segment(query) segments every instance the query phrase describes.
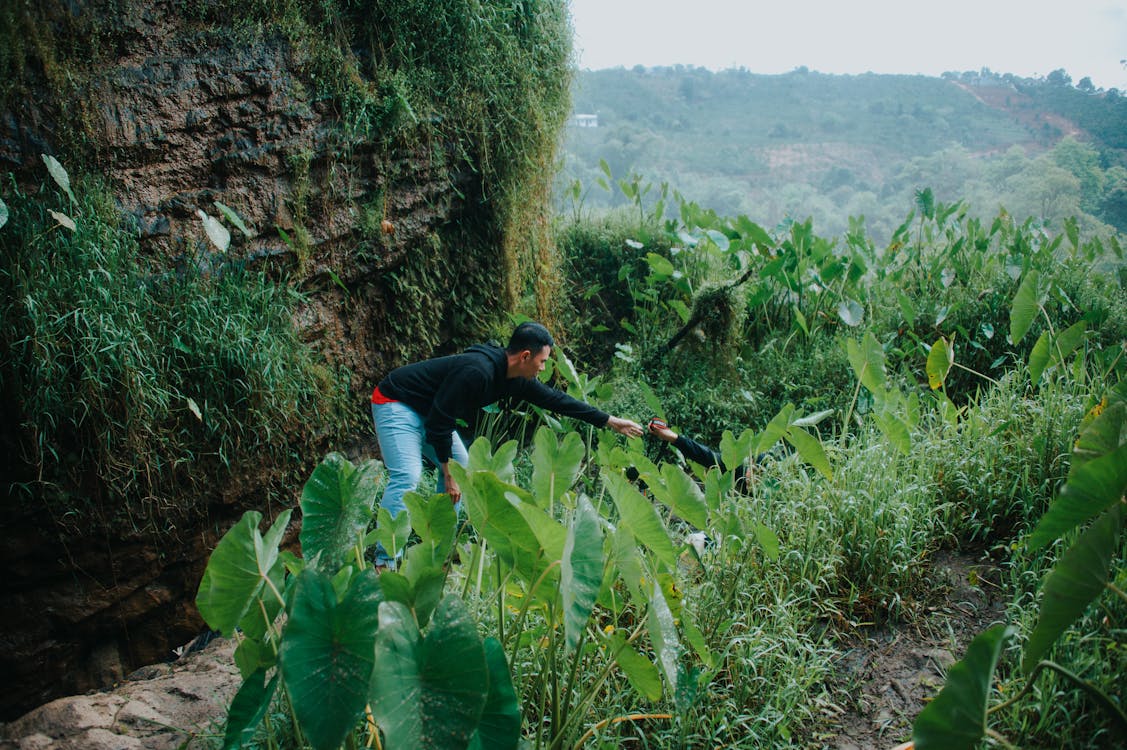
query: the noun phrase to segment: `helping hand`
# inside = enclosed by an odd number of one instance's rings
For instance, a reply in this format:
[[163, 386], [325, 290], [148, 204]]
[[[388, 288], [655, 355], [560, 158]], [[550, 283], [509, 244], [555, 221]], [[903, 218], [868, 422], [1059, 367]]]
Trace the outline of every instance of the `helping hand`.
[[611, 416], [605, 426], [627, 437], [640, 437], [644, 431], [641, 425], [631, 420]]

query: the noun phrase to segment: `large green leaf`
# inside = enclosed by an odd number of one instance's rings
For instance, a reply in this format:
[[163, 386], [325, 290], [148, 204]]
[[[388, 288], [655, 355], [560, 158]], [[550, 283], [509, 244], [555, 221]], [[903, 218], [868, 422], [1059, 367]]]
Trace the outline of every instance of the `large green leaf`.
[[785, 430], [789, 416], [785, 407], [766, 427], [762, 437], [758, 438], [750, 429], [744, 429], [739, 438], [735, 438], [731, 430], [725, 430], [722, 434], [720, 445], [721, 460], [728, 469], [732, 471], [750, 457], [754, 448], [756, 453], [763, 452], [771, 447], [763, 448], [761, 443], [768, 440], [767, 435], [772, 433], [771, 444], [777, 441]]
[[489, 691], [489, 676], [484, 645], [473, 620], [459, 597], [449, 594], [441, 602], [424, 637], [420, 637], [415, 621], [407, 608], [396, 602], [384, 602], [380, 608], [378, 634], [375, 647], [375, 663], [369, 696], [372, 711], [386, 738], [385, 747], [389, 750], [465, 748], [476, 730], [484, 709]]
[[1029, 539], [1029, 549], [1035, 550], [1056, 539], [1077, 526], [1096, 516], [1121, 500], [1127, 487], [1127, 445], [1123, 445], [1110, 453], [1071, 467], [1068, 479], [1060, 494], [1042, 518]]
[[455, 464], [452, 469], [463, 490], [463, 499], [468, 516], [476, 531], [487, 540], [496, 555], [527, 582], [534, 582], [544, 565], [540, 542], [524, 516], [517, 506], [522, 503], [531, 504], [531, 496], [521, 488], [503, 482], [493, 473], [484, 471], [464, 472]]
[[653, 505], [642, 496], [640, 492], [623, 477], [617, 474], [608, 473], [604, 480], [620, 516], [620, 526], [627, 527], [636, 540], [655, 554], [658, 560], [672, 568], [676, 562], [676, 554], [668, 532]]
[[683, 650], [677, 635], [674, 616], [665, 597], [659, 582], [654, 582], [647, 619], [647, 628], [660, 668], [666, 679], [671, 694], [676, 694], [679, 674], [678, 664]]
[[[795, 408], [792, 403], [787, 403], [768, 423], [759, 437], [755, 447], [755, 453], [763, 453], [771, 449], [779, 440], [783, 438], [791, 423]], [[739, 465], [738, 461], [733, 464], [727, 463], [728, 455], [724, 454], [725, 464], [731, 468]], [[721, 446], [723, 455], [724, 449], [724, 444], [722, 440]]]
[[844, 324], [851, 327], [856, 327], [862, 323], [864, 318], [864, 309], [858, 301], [851, 299], [845, 299], [839, 302], [837, 309], [837, 314]]
[[1082, 534], [1074, 545], [1056, 563], [1043, 583], [1043, 596], [1038, 621], [1028, 640], [1023, 657], [1023, 670], [1028, 674], [1057, 639], [1105, 589], [1108, 582], [1112, 560], [1118, 545], [1118, 538], [1123, 526], [1124, 514], [1122, 503], [1117, 503], [1106, 511]]
[[926, 370], [930, 388], [936, 390], [942, 387], [948, 374], [954, 363], [954, 348], [941, 336], [931, 347], [926, 364]]
[[1030, 352], [1028, 366], [1031, 384], [1035, 386], [1039, 383], [1040, 378], [1044, 371], [1048, 366], [1050, 361], [1051, 337], [1049, 331], [1045, 330], [1040, 336]]
[[307, 568], [296, 581], [291, 612], [280, 647], [279, 664], [295, 715], [309, 743], [317, 750], [331, 750], [338, 748], [353, 727], [366, 702], [373, 669], [374, 649], [379, 623], [379, 609], [383, 596], [375, 573], [369, 567], [354, 577], [343, 599], [338, 603], [331, 579], [317, 569]]
[[1081, 320], [1058, 334], [1054, 341], [1053, 359], [1057, 362], [1063, 362], [1084, 340], [1087, 329], [1087, 321]]
[[916, 750], [975, 750], [985, 735], [987, 706], [993, 674], [1005, 642], [1014, 630], [1007, 625], [996, 625], [975, 638], [968, 648], [965, 657], [949, 669], [946, 682], [940, 693], [918, 716], [913, 727], [913, 741]]
[[475, 733], [469, 745], [469, 750], [515, 750], [519, 745], [522, 720], [518, 700], [512, 682], [510, 669], [505, 657], [503, 647], [499, 641], [488, 637], [484, 642], [489, 688], [484, 708]]
[[534, 438], [532, 490], [535, 501], [541, 507], [553, 507], [563, 493], [569, 490], [578, 477], [585, 454], [584, 444], [579, 434], [573, 431], [564, 434], [562, 441], [557, 442], [554, 431], [542, 426], [537, 431]]
[[585, 495], [581, 495], [569, 526], [562, 556], [561, 591], [563, 602], [567, 651], [574, 650], [585, 630], [597, 597], [603, 576], [603, 536], [600, 517]]
[[370, 520], [375, 499], [379, 464], [369, 460], [356, 467], [342, 455], [334, 452], [327, 455], [317, 467], [303, 488], [301, 503], [303, 518], [300, 540], [304, 558], [312, 564], [318, 565], [331, 574], [335, 572], [350, 551], [361, 543]]
[[1012, 344], [1016, 346], [1024, 336], [1030, 327], [1040, 308], [1039, 273], [1035, 270], [1030, 270], [1025, 276], [1018, 288], [1011, 306], [1010, 335]]
[[513, 464], [520, 446], [516, 440], [510, 440], [501, 445], [495, 453], [491, 452], [491, 443], [486, 437], [478, 437], [471, 445], [468, 450], [470, 470], [492, 471], [505, 482], [513, 482], [515, 477], [515, 469]]
[[1, 198], [0, 201], [0, 229], [7, 223], [9, 216], [9, 211], [7, 206]]
[[662, 467], [661, 474], [664, 485], [668, 492], [669, 503], [676, 515], [698, 529], [708, 529], [708, 511], [704, 499], [703, 493], [698, 484], [677, 465], [669, 463]]
[[267, 685], [265, 681], [265, 670], [257, 670], [246, 679], [232, 700], [228, 712], [222, 750], [235, 750], [244, 746], [251, 742], [258, 727], [265, 715], [275, 692], [279, 677], [277, 673]]
[[858, 379], [869, 391], [875, 394], [882, 392], [886, 385], [885, 363], [886, 359], [883, 349], [871, 331], [867, 331], [859, 344], [852, 338], [846, 339], [847, 356]]
[[620, 632], [616, 631], [610, 635], [608, 646], [616, 663], [623, 672], [630, 684], [639, 695], [651, 701], [658, 701], [662, 694], [662, 686], [660, 673], [655, 665], [631, 646]]
[[418, 546], [428, 550], [430, 564], [442, 566], [453, 544], [457, 523], [457, 513], [447, 493], [434, 494], [426, 498], [417, 493], [405, 493], [403, 500], [408, 512], [411, 526], [420, 539]]
[[792, 425], [785, 434], [786, 440], [795, 448], [802, 459], [811, 465], [827, 479], [832, 481], [833, 477], [831, 466], [820, 441], [801, 428]]
[[210, 558], [204, 573], [196, 599], [197, 608], [208, 625], [230, 637], [246, 614], [264, 596], [278, 598], [280, 592], [263, 589], [269, 587], [271, 572], [278, 559], [278, 543], [292, 512], [288, 510], [279, 515], [267, 537], [272, 542], [267, 545], [257, 528], [263, 516], [256, 511], [248, 511], [222, 538]]

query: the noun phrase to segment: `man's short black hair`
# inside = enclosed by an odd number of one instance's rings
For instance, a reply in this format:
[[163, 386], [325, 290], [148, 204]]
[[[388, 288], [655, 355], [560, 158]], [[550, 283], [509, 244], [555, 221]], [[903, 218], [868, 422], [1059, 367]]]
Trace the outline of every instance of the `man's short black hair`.
[[517, 326], [512, 335], [506, 349], [506, 353], [515, 354], [527, 350], [537, 353], [544, 347], [554, 347], [554, 341], [550, 333], [543, 325], [533, 322], [524, 322]]

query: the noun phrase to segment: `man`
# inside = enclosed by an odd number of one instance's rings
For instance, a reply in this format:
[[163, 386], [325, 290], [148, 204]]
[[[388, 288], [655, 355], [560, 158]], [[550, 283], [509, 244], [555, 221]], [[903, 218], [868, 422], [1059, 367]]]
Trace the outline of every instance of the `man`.
[[[424, 457], [440, 468], [437, 491], [448, 493], [455, 504], [461, 499], [461, 492], [448, 467], [451, 458], [464, 466], [468, 461], [467, 451], [455, 429], [458, 419], [469, 420], [476, 410], [507, 396], [632, 437], [642, 436], [643, 428], [636, 422], [616, 417], [541, 383], [536, 377], [542, 372], [555, 342], [546, 328], [538, 323], [528, 322], [518, 325], [505, 349], [489, 344], [475, 344], [462, 353], [404, 365], [390, 372], [374, 390], [371, 401], [373, 417], [383, 460], [390, 476], [380, 505], [394, 517], [404, 508], [403, 495], [418, 487]], [[376, 550], [376, 566], [387, 566], [391, 561], [381, 547]]]

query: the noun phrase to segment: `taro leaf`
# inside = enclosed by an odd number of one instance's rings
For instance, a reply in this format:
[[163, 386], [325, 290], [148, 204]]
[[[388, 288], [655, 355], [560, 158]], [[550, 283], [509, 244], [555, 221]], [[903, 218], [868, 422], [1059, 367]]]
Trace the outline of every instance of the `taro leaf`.
[[706, 231], [707, 235], [721, 252], [727, 252], [730, 247], [730, 239], [723, 233], [714, 229], [710, 229]]
[[1027, 332], [1040, 308], [1039, 293], [1039, 273], [1035, 270], [1030, 270], [1022, 281], [1016, 293], [1011, 307], [1010, 336], [1012, 344], [1016, 346]]
[[871, 331], [867, 331], [859, 344], [851, 338], [846, 340], [847, 356], [855, 373], [862, 384], [871, 392], [875, 394], [883, 391], [886, 383], [885, 374], [885, 355], [883, 349]]
[[377, 512], [377, 529], [372, 533], [366, 535], [364, 541], [365, 546], [378, 541], [389, 557], [398, 557], [409, 539], [411, 529], [409, 513], [405, 509], [400, 511], [393, 519], [388, 508], [380, 507]]
[[303, 488], [301, 499], [303, 519], [300, 541], [305, 558], [329, 574], [334, 573], [352, 549], [361, 543], [370, 520], [375, 499], [379, 464], [375, 461], [365, 461], [356, 467], [341, 454], [332, 452], [318, 465]]
[[830, 464], [820, 441], [800, 427], [791, 426], [784, 435], [785, 439], [795, 448], [802, 459], [811, 465], [827, 479], [832, 481], [833, 477]]
[[257, 728], [262, 721], [273, 697], [279, 678], [277, 674], [266, 685], [264, 668], [256, 671], [247, 678], [234, 697], [229, 708], [223, 743], [223, 750], [235, 750], [246, 746], [252, 741]]
[[248, 637], [240, 641], [233, 654], [233, 659], [242, 677], [247, 678], [256, 671], [269, 669], [276, 665], [276, 655], [272, 646], [261, 641]]
[[266, 543], [257, 529], [262, 517], [257, 511], [249, 511], [224, 535], [209, 558], [196, 599], [196, 605], [201, 615], [210, 627], [230, 638], [248, 610], [264, 597], [278, 597], [280, 593], [273, 590], [265, 591], [271, 571], [278, 559], [278, 542], [292, 512], [288, 510], [279, 515], [267, 537], [270, 543]]
[[1024, 672], [1028, 675], [1057, 639], [1105, 589], [1108, 581], [1112, 558], [1118, 546], [1118, 538], [1123, 526], [1124, 514], [1121, 503], [1116, 503], [1099, 517], [1077, 540], [1073, 547], [1060, 558], [1045, 579], [1039, 619], [1026, 645], [1022, 666]]
[[918, 716], [913, 727], [913, 739], [915, 750], [973, 750], [978, 747], [986, 732], [986, 711], [993, 674], [1005, 642], [1013, 632], [1013, 627], [999, 624], [982, 633], [972, 641], [964, 658], [950, 668], [945, 685], [939, 694]]
[[874, 412], [872, 416], [885, 438], [903, 455], [908, 455], [911, 451], [911, 434], [907, 423], [896, 414], [890, 411], [880, 413]]
[[664, 484], [668, 491], [669, 503], [676, 515], [698, 529], [705, 529], [708, 525], [707, 508], [705, 504], [703, 494], [698, 484], [678, 466], [671, 463], [663, 464], [661, 472]]
[[240, 230], [245, 237], [252, 238], [256, 235], [254, 232], [248, 228], [242, 219], [233, 209], [218, 201], [214, 201], [213, 204], [234, 226]]
[[1081, 320], [1071, 326], [1067, 329], [1058, 334], [1053, 343], [1054, 345], [1052, 355], [1055, 361], [1062, 362], [1083, 342], [1087, 326], [1087, 321]]
[[616, 663], [621, 669], [635, 691], [641, 696], [651, 701], [658, 701], [662, 694], [662, 688], [661, 677], [656, 666], [648, 659], [636, 651], [626, 640], [620, 632], [616, 631], [610, 636], [609, 648]]
[[647, 627], [659, 666], [665, 677], [671, 693], [675, 694], [678, 684], [678, 663], [681, 656], [682, 648], [677, 635], [674, 617], [663, 593], [660, 582], [655, 582], [647, 616]]
[[637, 385], [646, 404], [649, 408], [652, 414], [665, 419], [665, 411], [659, 399], [651, 387], [643, 381], [638, 381]]
[[49, 209], [48, 208], [48, 213], [54, 218], [57, 224], [66, 228], [73, 232], [76, 231], [76, 223], [68, 216], [62, 213]]
[[[1042, 518], [1031, 535], [1028, 544], [1030, 550], [1036, 550], [1121, 501], [1127, 488], [1127, 444], [1118, 445], [1127, 413], [1127, 406], [1119, 402], [1107, 409], [1084, 429], [1078, 441], [1067, 480], [1059, 495]], [[1090, 458], [1094, 452], [1098, 457]]]
[[9, 211], [7, 206], [4, 201], [0, 198], [0, 229], [7, 223], [9, 216]]
[[[721, 437], [720, 448], [721, 460], [726, 467], [732, 467], [739, 466], [751, 453], [754, 445], [756, 452], [763, 452], [763, 448], [759, 445], [759, 440], [766, 438], [766, 431], [763, 438], [757, 438], [751, 430], [745, 430], [737, 440], [730, 430], [725, 430]], [[781, 437], [781, 431], [785, 429], [785, 417], [776, 416], [767, 427], [768, 431], [780, 419], [778, 436]], [[778, 437], [772, 439], [772, 446]]]
[[1050, 333], [1047, 329], [1041, 335], [1030, 352], [1028, 366], [1031, 385], [1037, 385], [1044, 371], [1048, 365], [1051, 357], [1050, 351], [1052, 344]]
[[401, 572], [384, 572], [379, 579], [384, 589], [385, 599], [404, 603], [413, 613], [416, 621], [420, 627], [425, 627], [443, 595], [446, 581], [446, 574], [443, 568], [430, 562], [430, 552], [422, 545], [415, 545], [408, 550]]
[[527, 582], [534, 582], [544, 566], [540, 543], [531, 527], [516, 505], [525, 502], [531, 505], [531, 496], [519, 487], [502, 482], [495, 474], [482, 471], [466, 472], [455, 463], [451, 469], [462, 488], [466, 511], [475, 530], [488, 541], [499, 558]]
[[611, 531], [611, 547], [614, 564], [620, 578], [624, 583], [633, 600], [640, 603], [646, 601], [645, 593], [641, 587], [642, 582], [645, 575], [637, 543], [631, 531], [624, 526], [620, 526]]
[[297, 579], [291, 612], [280, 648], [280, 667], [295, 715], [308, 742], [317, 750], [331, 750], [339, 747], [349, 733], [365, 705], [373, 671], [374, 652], [383, 596], [375, 572], [369, 568], [357, 574], [339, 604], [329, 576], [308, 567]]
[[569, 652], [575, 649], [584, 633], [598, 594], [603, 574], [603, 536], [599, 515], [585, 495], [581, 495], [569, 526], [562, 556], [561, 575], [561, 592], [563, 601], [566, 647]]
[[442, 566], [453, 544], [457, 523], [457, 513], [447, 493], [433, 494], [428, 498], [416, 492], [409, 492], [404, 495], [403, 500], [408, 512], [410, 526], [419, 537], [419, 546], [427, 552], [426, 558], [429, 565]]
[[487, 638], [484, 642], [489, 688], [484, 708], [476, 730], [467, 750], [515, 750], [519, 746], [521, 723], [521, 712], [502, 644], [494, 638]]
[[676, 269], [668, 259], [656, 253], [651, 252], [647, 254], [646, 259], [651, 269], [652, 273], [660, 279], [666, 279], [673, 276]]
[[837, 316], [848, 326], [855, 327], [861, 324], [864, 318], [864, 308], [856, 301], [852, 299], [845, 299], [840, 302], [837, 308]]
[[375, 646], [375, 662], [369, 694], [371, 709], [386, 738], [385, 747], [391, 750], [462, 748], [467, 746], [477, 727], [485, 707], [489, 688], [489, 678], [484, 645], [473, 620], [459, 596], [449, 595], [440, 603], [425, 637], [421, 637], [411, 613], [398, 602], [386, 602], [380, 606], [378, 633]]
[[828, 409], [793, 420], [790, 425], [802, 427], [815, 426], [831, 416], [835, 413], [835, 409]]
[[[791, 418], [794, 414], [795, 408], [793, 404], [788, 402], [768, 423], [759, 437], [755, 449], [756, 454], [763, 453], [771, 449], [778, 441], [784, 437], [791, 424]], [[747, 453], [737, 457], [735, 463], [728, 464], [729, 456], [723, 452], [724, 446], [722, 441], [721, 447], [726, 466], [738, 466]]]
[[619, 513], [621, 526], [627, 527], [637, 541], [654, 553], [658, 560], [672, 568], [676, 563], [676, 554], [668, 532], [654, 506], [642, 496], [640, 492], [624, 478], [616, 474], [607, 474], [605, 481], [606, 485]]
[[67, 194], [72, 203], [77, 202], [71, 188], [68, 173], [59, 161], [52, 156], [44, 154], [41, 155], [49, 173], [58, 186]]
[[948, 345], [946, 339], [940, 337], [931, 347], [926, 364], [926, 370], [930, 388], [935, 391], [942, 386], [954, 362], [954, 347]]
[[579, 475], [585, 451], [582, 439], [577, 432], [571, 431], [564, 434], [562, 441], [558, 442], [553, 431], [543, 426], [536, 431], [534, 439], [532, 490], [537, 505], [542, 508], [553, 507], [562, 495], [571, 488]]
[[468, 451], [469, 459], [469, 466], [472, 470], [493, 471], [502, 481], [512, 483], [515, 479], [515, 469], [513, 463], [518, 451], [519, 446], [516, 440], [510, 440], [500, 446], [495, 453], [491, 452], [490, 441], [484, 437], [479, 437], [471, 445]]

